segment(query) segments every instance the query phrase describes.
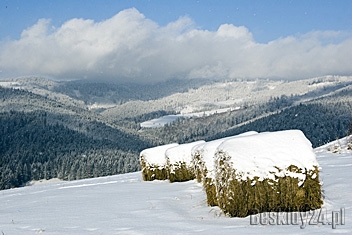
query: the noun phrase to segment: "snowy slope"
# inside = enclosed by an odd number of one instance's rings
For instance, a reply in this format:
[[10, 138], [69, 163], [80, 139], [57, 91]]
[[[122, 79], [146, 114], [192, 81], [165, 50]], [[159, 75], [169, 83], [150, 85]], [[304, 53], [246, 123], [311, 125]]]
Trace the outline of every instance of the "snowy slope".
[[216, 109], [208, 111], [191, 113], [186, 113], [174, 115], [169, 115], [163, 116], [159, 118], [154, 119], [140, 123], [141, 128], [155, 128], [162, 127], [173, 122], [179, 118], [184, 118], [199, 117], [210, 116], [216, 114], [228, 112], [235, 110], [239, 110], [240, 108], [241, 107], [237, 107], [235, 108], [230, 108]]
[[299, 224], [277, 225], [278, 221], [270, 225], [262, 213], [262, 226], [258, 221], [258, 217], [252, 217], [256, 224], [250, 225], [251, 217], [242, 218], [229, 218], [223, 215], [217, 207], [211, 208], [206, 205], [206, 197], [201, 185], [195, 181], [179, 183], [170, 183], [166, 181], [160, 181], [146, 182], [142, 181], [140, 172], [128, 174], [69, 182], [49, 182], [45, 184], [34, 184], [33, 186], [0, 191], [0, 234], [75, 234], [259, 234], [295, 234], [300, 233], [307, 234], [342, 233], [352, 234], [352, 189], [350, 181], [352, 174], [352, 152], [343, 150], [338, 155], [327, 151], [329, 146], [323, 146], [315, 150], [319, 164], [322, 169], [321, 176], [325, 198], [324, 205], [327, 215], [326, 220], [331, 222], [333, 211], [337, 216], [341, 208], [345, 208], [344, 225], [337, 225], [333, 230], [331, 224], [309, 225], [311, 214], [305, 213], [297, 214], [303, 217], [303, 225], [300, 217], [298, 221]]
[[[308, 79], [287, 82], [285, 81], [258, 80], [254, 81], [219, 81], [199, 87], [196, 89], [190, 89], [186, 92], [178, 93], [174, 93], [156, 100], [150, 100], [146, 101], [138, 100], [132, 100], [112, 108], [107, 109], [101, 113], [104, 117], [108, 117], [117, 120], [140, 115], [160, 110], [175, 111], [183, 116], [187, 115], [196, 116], [196, 113], [203, 115], [204, 111], [209, 111], [209, 116], [217, 110], [225, 111], [231, 108], [243, 107], [245, 105], [259, 104], [268, 101], [272, 97], [280, 97], [283, 95], [289, 96], [294, 95], [302, 96], [298, 103], [306, 101], [325, 95], [332, 94], [338, 90], [342, 89], [351, 84], [352, 76], [326, 76]], [[156, 123], [153, 127], [158, 127], [157, 120], [152, 120]], [[150, 125], [150, 123], [145, 123], [142, 125]], [[164, 120], [159, 121], [162, 124]]]

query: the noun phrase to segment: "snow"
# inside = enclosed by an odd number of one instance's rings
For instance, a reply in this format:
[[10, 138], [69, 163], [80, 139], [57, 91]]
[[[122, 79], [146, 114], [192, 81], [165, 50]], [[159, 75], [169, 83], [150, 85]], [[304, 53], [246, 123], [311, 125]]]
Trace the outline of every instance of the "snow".
[[229, 161], [236, 170], [237, 179], [245, 181], [248, 177], [251, 181], [254, 177], [258, 177], [260, 181], [267, 179], [276, 180], [277, 177], [281, 177], [288, 176], [298, 178], [299, 187], [304, 182], [307, 172], [297, 173], [286, 170], [291, 164], [301, 169], [313, 170], [319, 166], [309, 140], [304, 135], [302, 131], [298, 130], [285, 130], [287, 131], [270, 132], [266, 132], [253, 135], [249, 135], [239, 138], [234, 138], [224, 141], [218, 148], [216, 154], [224, 154], [230, 158]]
[[[210, 207], [206, 205], [206, 196], [201, 184], [193, 181], [172, 184], [167, 181], [142, 181], [141, 172], [67, 182], [54, 182], [26, 187], [0, 191], [0, 234], [8, 235], [47, 234], [53, 235], [60, 234], [170, 234], [296, 234], [326, 234], [337, 233], [352, 234], [352, 189], [350, 180], [352, 176], [352, 151], [343, 150], [340, 154], [328, 151], [332, 144], [315, 149], [317, 160], [322, 169], [319, 177], [323, 180], [324, 200], [324, 209], [327, 213], [327, 220], [331, 221], [333, 212], [341, 212], [340, 208], [345, 208], [345, 225], [336, 225], [336, 229], [332, 229], [332, 224], [314, 224], [311, 220], [313, 213], [298, 213], [298, 223], [286, 225], [268, 224], [268, 220], [263, 224], [250, 225], [251, 219], [258, 217], [231, 218], [224, 216], [218, 207]], [[318, 209], [314, 215], [318, 215]]]
[[183, 113], [175, 115], [166, 115], [159, 118], [157, 118], [140, 123], [141, 128], [155, 128], [162, 127], [175, 121], [179, 118], [184, 118], [199, 117], [208, 116], [216, 114], [228, 112], [241, 109], [239, 108], [241, 107], [237, 107], [233, 108], [227, 108], [217, 109], [200, 112]]
[[20, 84], [19, 82], [11, 81], [0, 81], [0, 86], [4, 87], [5, 88], [13, 88], [21, 85]]
[[[338, 154], [345, 153], [349, 153], [352, 148], [352, 135], [350, 136], [342, 139], [338, 139], [326, 145], [316, 148], [316, 151], [322, 152], [327, 151], [335, 153], [340, 153]], [[348, 145], [350, 148], [350, 150], [348, 150]]]
[[173, 143], [171, 144], [165, 144], [167, 145], [158, 146], [141, 151], [140, 156], [143, 156], [147, 164], [151, 164], [159, 166], [164, 166], [166, 163], [165, 153], [167, 149], [177, 146], [178, 146], [178, 143]]
[[62, 180], [57, 178], [51, 178], [53, 179], [45, 180], [47, 179], [37, 180], [33, 180], [27, 183], [26, 186], [30, 186], [40, 184], [47, 184], [56, 182], [60, 182], [64, 180]]
[[181, 115], [168, 115], [158, 118], [147, 121], [141, 123], [140, 126], [143, 128], [154, 128], [161, 127], [165, 126], [165, 125], [173, 122], [179, 118], [183, 116]]
[[206, 142], [202, 140], [200, 141], [198, 141], [190, 143], [182, 144], [175, 147], [170, 148], [166, 150], [165, 155], [171, 165], [172, 164], [179, 162], [185, 162], [186, 164], [190, 164], [192, 160], [192, 157], [191, 152], [194, 147], [198, 145], [203, 144]]
[[195, 147], [196, 148], [192, 149], [192, 153], [193, 155], [198, 154], [204, 163], [207, 170], [207, 178], [211, 178], [214, 179], [215, 174], [214, 170], [215, 164], [214, 160], [214, 156], [219, 145], [223, 143], [225, 140], [229, 140], [230, 139], [235, 138], [252, 135], [256, 134], [258, 133], [254, 131], [250, 131], [250, 132], [243, 133], [239, 135], [224, 138], [211, 141]]
[[112, 104], [98, 103], [95, 102], [95, 103], [91, 105], [87, 105], [87, 106], [89, 110], [98, 109], [102, 109], [100, 108], [106, 109], [111, 108], [116, 106], [116, 104]]
[[308, 86], [310, 87], [318, 87], [331, 86], [336, 84], [336, 82], [334, 81], [328, 81], [326, 82], [315, 83]]

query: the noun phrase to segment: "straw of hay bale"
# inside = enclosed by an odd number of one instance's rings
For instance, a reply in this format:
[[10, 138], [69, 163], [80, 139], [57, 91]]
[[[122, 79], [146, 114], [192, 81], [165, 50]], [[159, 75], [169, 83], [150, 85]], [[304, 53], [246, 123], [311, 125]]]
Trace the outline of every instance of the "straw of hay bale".
[[192, 148], [191, 153], [191, 166], [194, 170], [195, 178], [196, 178], [198, 183], [201, 183], [203, 178], [203, 172], [204, 162], [202, 158], [203, 149], [207, 142], [196, 145]]
[[207, 199], [207, 204], [210, 206], [218, 206], [217, 199], [216, 190], [214, 180], [214, 170], [213, 172], [214, 164], [214, 159], [215, 151], [219, 144], [225, 140], [223, 138], [218, 140], [211, 141], [200, 145], [195, 146], [192, 150], [192, 165], [194, 170], [195, 176], [198, 182], [203, 184], [203, 187], [206, 193]]
[[160, 180], [164, 180], [168, 179], [168, 173], [165, 155], [165, 151], [170, 148], [174, 147], [179, 145], [176, 143], [171, 143], [173, 144], [169, 144], [155, 147], [146, 149], [140, 152], [140, 163], [142, 171], [142, 177], [144, 181]]
[[196, 146], [192, 150], [192, 166], [193, 166], [196, 178], [199, 183], [202, 183], [206, 177], [210, 178], [214, 178], [213, 176], [214, 162], [214, 158], [217, 147], [226, 139], [229, 139], [227, 138], [222, 138], [224, 139], [219, 139], [204, 143]]
[[216, 169], [215, 180], [219, 207], [228, 215], [238, 217], [244, 217], [254, 213], [276, 211], [306, 211], [320, 208], [323, 202], [319, 177], [319, 166], [310, 143], [301, 131], [297, 130], [289, 130], [285, 131], [260, 133], [261, 134], [230, 139], [223, 142], [217, 149], [215, 159]]
[[168, 167], [168, 175], [170, 182], [181, 182], [195, 179], [195, 175], [194, 170], [192, 166], [192, 157], [191, 153], [193, 148], [198, 145], [206, 142], [202, 140], [203, 141], [198, 141], [190, 143], [178, 145], [178, 146], [168, 149], [165, 153], [166, 158]]
[[257, 134], [254, 130], [249, 132], [243, 133], [239, 135], [228, 137], [207, 142], [201, 145], [197, 145], [196, 147], [192, 149], [192, 164], [195, 170], [195, 174], [197, 181], [202, 183], [207, 196], [207, 204], [210, 206], [218, 206], [216, 190], [215, 179], [215, 159], [214, 159], [217, 148], [223, 141], [233, 138], [250, 135]]

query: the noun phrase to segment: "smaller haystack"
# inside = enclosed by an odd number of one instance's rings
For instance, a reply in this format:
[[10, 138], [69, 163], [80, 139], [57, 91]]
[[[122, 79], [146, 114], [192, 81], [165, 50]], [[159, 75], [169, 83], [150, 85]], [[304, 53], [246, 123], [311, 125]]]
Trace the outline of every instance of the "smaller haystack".
[[194, 170], [197, 181], [202, 183], [206, 193], [207, 197], [207, 204], [210, 206], [218, 206], [216, 191], [215, 180], [215, 154], [218, 146], [226, 140], [233, 138], [238, 138], [238, 137], [251, 135], [258, 134], [254, 130], [249, 132], [243, 133], [239, 135], [224, 138], [215, 140], [199, 145], [195, 146], [192, 150], [192, 165], [194, 166]]
[[217, 199], [216, 190], [214, 176], [214, 165], [215, 167], [214, 156], [217, 148], [225, 139], [219, 139], [213, 141], [207, 142], [203, 144], [195, 146], [192, 150], [192, 164], [197, 181], [203, 184], [204, 189], [206, 193], [207, 199], [207, 204], [210, 206], [218, 206]]
[[196, 178], [198, 183], [201, 183], [203, 178], [203, 172], [204, 164], [205, 164], [202, 158], [203, 158], [202, 156], [204, 151], [204, 147], [208, 142], [204, 142], [193, 147], [191, 151], [191, 158], [192, 156], [191, 162], [191, 166], [194, 170], [195, 178], [195, 180]]
[[168, 170], [168, 175], [170, 182], [181, 182], [195, 179], [194, 170], [191, 163], [192, 161], [192, 155], [191, 153], [193, 148], [198, 145], [206, 143], [203, 141], [197, 141], [192, 143], [182, 144], [168, 149], [165, 154], [167, 162]]
[[164, 180], [168, 179], [168, 173], [165, 155], [166, 150], [173, 147], [178, 146], [177, 142], [172, 144], [169, 144], [155, 147], [143, 150], [140, 154], [140, 163], [142, 171], [142, 177], [144, 181], [160, 180]]
[[321, 185], [319, 179], [319, 167], [310, 142], [300, 130], [289, 130], [288, 131], [270, 132], [262, 133], [255, 135], [238, 138], [233, 138], [225, 141], [217, 148], [215, 161], [216, 167], [215, 180], [219, 207], [227, 214], [231, 216], [244, 217], [251, 214], [260, 212], [281, 211], [304, 211], [313, 210], [321, 207], [322, 201]]

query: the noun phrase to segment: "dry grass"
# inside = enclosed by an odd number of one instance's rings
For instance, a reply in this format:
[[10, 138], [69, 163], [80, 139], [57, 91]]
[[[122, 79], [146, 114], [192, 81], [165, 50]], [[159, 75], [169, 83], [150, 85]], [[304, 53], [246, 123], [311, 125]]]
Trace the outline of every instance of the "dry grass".
[[203, 179], [204, 175], [204, 162], [203, 162], [199, 153], [200, 152], [196, 152], [192, 155], [192, 159], [191, 166], [193, 167], [193, 171], [198, 183], [201, 183]]
[[210, 206], [218, 206], [218, 202], [217, 198], [215, 182], [213, 178], [209, 177], [207, 177], [208, 170], [206, 167], [205, 163], [199, 154], [195, 153], [192, 160], [194, 167], [194, 171], [195, 177], [199, 183], [202, 183], [207, 197], [207, 204]]
[[167, 180], [168, 178], [168, 173], [167, 166], [160, 166], [152, 164], [147, 164], [147, 163], [142, 155], [140, 162], [142, 170], [142, 177], [144, 181], [163, 180]]
[[210, 206], [218, 206], [218, 199], [217, 192], [214, 180], [211, 178], [204, 178], [203, 181], [203, 186], [205, 190], [207, 198], [207, 204]]
[[193, 169], [184, 162], [178, 162], [171, 164], [168, 161], [168, 177], [171, 183], [172, 182], [182, 182], [191, 180], [195, 179], [195, 175]]
[[[323, 202], [322, 200], [321, 187], [319, 179], [319, 173], [317, 167], [312, 171], [306, 172], [306, 179], [303, 184], [299, 186], [297, 178], [289, 177], [279, 177], [275, 180], [265, 179], [259, 182], [258, 178], [243, 180], [236, 180], [236, 170], [229, 167], [226, 162], [222, 162], [216, 178], [218, 202], [220, 208], [228, 215], [234, 217], [245, 217], [254, 213], [277, 211], [307, 211], [317, 209], [321, 207]], [[286, 169], [292, 172], [303, 172], [303, 170], [292, 165]]]

